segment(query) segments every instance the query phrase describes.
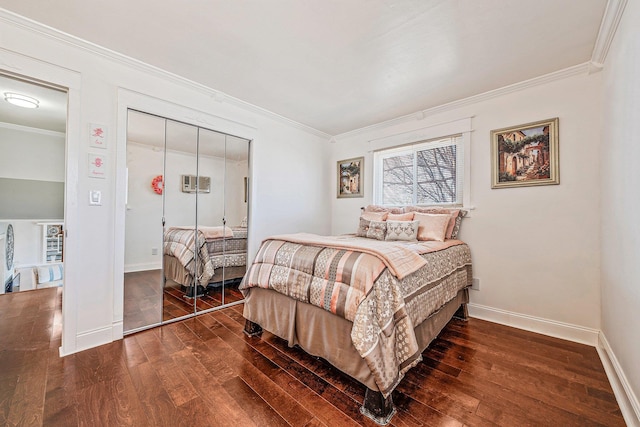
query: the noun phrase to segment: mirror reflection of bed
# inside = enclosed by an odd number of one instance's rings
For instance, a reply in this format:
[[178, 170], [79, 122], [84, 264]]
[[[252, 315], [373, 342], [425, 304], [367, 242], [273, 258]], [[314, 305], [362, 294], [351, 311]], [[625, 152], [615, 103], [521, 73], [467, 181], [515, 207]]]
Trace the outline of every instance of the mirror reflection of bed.
[[[63, 91], [14, 76], [0, 74], [0, 92], [5, 98], [0, 100], [0, 210], [0, 295], [4, 298], [15, 298], [19, 292], [56, 288], [56, 292], [46, 291], [60, 300], [64, 275], [64, 195], [67, 94]], [[28, 97], [32, 100], [24, 106], [11, 104], [10, 93]]]
[[248, 205], [246, 189], [248, 173], [249, 141], [222, 133], [130, 109], [128, 115], [127, 148], [127, 205], [125, 229], [124, 332], [131, 332], [164, 322], [242, 301], [242, 296], [237, 287], [246, 270]]
[[[246, 219], [238, 225], [233, 227], [223, 226], [201, 226], [197, 227], [199, 240], [197, 244], [199, 248], [204, 243], [198, 268], [200, 279], [196, 280], [189, 272], [180, 259], [181, 249], [180, 242], [186, 239], [191, 246], [194, 238], [194, 227], [178, 226], [166, 228], [164, 237], [163, 264], [165, 279], [165, 285], [164, 292], [181, 301], [186, 298], [194, 298], [194, 293], [198, 297], [197, 306], [199, 310], [203, 310], [242, 300], [242, 296], [237, 288], [246, 271], [247, 245], [247, 234]], [[206, 260], [205, 251], [208, 256]]]

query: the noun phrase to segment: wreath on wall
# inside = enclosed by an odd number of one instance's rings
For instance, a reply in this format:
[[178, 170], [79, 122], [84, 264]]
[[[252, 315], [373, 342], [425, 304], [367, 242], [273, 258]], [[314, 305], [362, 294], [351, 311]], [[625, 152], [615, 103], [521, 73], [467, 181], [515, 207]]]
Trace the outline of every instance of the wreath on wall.
[[157, 175], [151, 182], [151, 186], [153, 190], [156, 194], [162, 195], [164, 186], [163, 177], [162, 175]]

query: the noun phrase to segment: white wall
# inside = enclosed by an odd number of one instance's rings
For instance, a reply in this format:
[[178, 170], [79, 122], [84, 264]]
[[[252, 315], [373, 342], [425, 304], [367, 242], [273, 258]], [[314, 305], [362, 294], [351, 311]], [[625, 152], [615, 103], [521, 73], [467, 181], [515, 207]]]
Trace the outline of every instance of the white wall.
[[[250, 253], [255, 253], [261, 240], [271, 234], [303, 230], [327, 234], [330, 228], [330, 210], [325, 201], [330, 179], [326, 169], [328, 150], [327, 137], [249, 105], [226, 99], [215, 101], [212, 91], [194, 84], [190, 84], [134, 61], [123, 61], [107, 50], [95, 55], [89, 45], [0, 10], [2, 25], [2, 45], [0, 51], [0, 64], [11, 71], [45, 78], [67, 79], [75, 84], [70, 95], [68, 139], [68, 150], [73, 161], [69, 163], [67, 173], [78, 177], [77, 182], [69, 183], [66, 214], [68, 232], [64, 301], [63, 355], [117, 339], [122, 332], [122, 276], [115, 273], [116, 265], [124, 261], [124, 239], [118, 240], [121, 230], [116, 229], [117, 218], [125, 212], [119, 212], [118, 201], [124, 197], [120, 188], [116, 191], [116, 182], [123, 177], [126, 164], [117, 162], [119, 150], [126, 150], [126, 131], [119, 116], [119, 89], [124, 88], [168, 104], [188, 107], [193, 113], [192, 123], [200, 116], [224, 118], [228, 123], [242, 123], [253, 130], [251, 224]], [[103, 124], [107, 130], [107, 180], [88, 178], [88, 153], [96, 150], [88, 147], [89, 123]], [[102, 206], [88, 206], [89, 190], [102, 191]]]
[[226, 166], [226, 175], [225, 186], [226, 190], [225, 199], [225, 214], [228, 226], [234, 227], [241, 225], [242, 221], [248, 214], [248, 203], [245, 202], [245, 197], [244, 178], [248, 177], [249, 165], [247, 161], [232, 161], [228, 160]]
[[603, 123], [603, 142], [601, 147], [602, 239], [601, 283], [602, 289], [602, 333], [612, 352], [611, 356], [635, 413], [635, 424], [628, 420], [629, 425], [640, 425], [640, 341], [638, 333], [640, 322], [640, 228], [637, 216], [640, 206], [638, 191], [640, 187], [640, 170], [637, 163], [640, 153], [640, 38], [637, 33], [640, 20], [640, 2], [629, 0], [605, 64], [604, 72]]
[[32, 220], [12, 220], [6, 221], [12, 224], [14, 231], [14, 264], [16, 268], [27, 266], [38, 265], [43, 263], [42, 250], [43, 250], [42, 243], [43, 227], [36, 222], [50, 222], [61, 221], [61, 219], [49, 220], [40, 220], [36, 221]]
[[[522, 90], [427, 117], [422, 120], [412, 119], [385, 127], [381, 125], [372, 130], [339, 136], [332, 148], [330, 166], [334, 171], [337, 160], [365, 155], [365, 197], [361, 199], [337, 199], [335, 195], [336, 177], [332, 178], [332, 230], [335, 234], [356, 232], [360, 207], [372, 202], [372, 153], [368, 151], [381, 138], [472, 116], [471, 149], [471, 203], [476, 207], [463, 222], [460, 237], [470, 245], [473, 259], [474, 277], [480, 278], [480, 290], [470, 292], [476, 315], [515, 325], [520, 321], [529, 322], [531, 328], [594, 344], [600, 324], [600, 302], [599, 279], [600, 272], [599, 151], [601, 74], [575, 76]], [[559, 116], [560, 185], [549, 186], [491, 189], [490, 130]]]
[[[0, 124], [0, 178], [19, 179], [40, 181], [65, 182], [65, 138], [63, 134], [18, 126]], [[14, 254], [14, 263], [16, 267], [27, 265], [42, 264], [42, 227], [35, 222], [59, 221], [63, 218], [47, 219], [34, 217], [30, 219], [22, 219], [4, 218], [3, 221], [13, 224], [15, 241]], [[1, 203], [8, 203], [4, 199]]]
[[[127, 148], [128, 188], [125, 225], [125, 272], [156, 269], [161, 268], [162, 254], [162, 196], [155, 193], [151, 187], [151, 181], [155, 176], [163, 174], [163, 163], [164, 151], [153, 150], [150, 146], [128, 143]], [[166, 193], [177, 191], [172, 184], [165, 188]], [[152, 247], [157, 249], [157, 255], [152, 255]]]
[[65, 148], [65, 138], [63, 134], [48, 132], [30, 131], [26, 128], [18, 128], [6, 127], [0, 124], [0, 174], [0, 178], [24, 179], [41, 181], [64, 182]]

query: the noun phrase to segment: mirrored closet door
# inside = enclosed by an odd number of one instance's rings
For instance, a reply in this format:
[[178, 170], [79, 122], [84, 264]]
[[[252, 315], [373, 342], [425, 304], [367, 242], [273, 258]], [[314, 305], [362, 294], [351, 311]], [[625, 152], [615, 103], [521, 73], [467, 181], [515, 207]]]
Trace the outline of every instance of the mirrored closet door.
[[241, 301], [242, 296], [238, 290], [238, 286], [246, 271], [247, 255], [247, 219], [248, 205], [247, 200], [248, 160], [249, 144], [247, 140], [200, 128], [199, 141], [199, 157], [198, 172], [206, 187], [210, 181], [210, 189], [204, 188], [198, 199], [198, 220], [199, 228], [207, 237], [207, 248], [214, 271], [204, 296], [200, 298], [196, 308], [200, 311]]
[[127, 204], [125, 237], [124, 324], [125, 333], [131, 332], [240, 302], [242, 297], [237, 288], [246, 270], [249, 154], [250, 141], [208, 129], [131, 110], [128, 114], [127, 169]]

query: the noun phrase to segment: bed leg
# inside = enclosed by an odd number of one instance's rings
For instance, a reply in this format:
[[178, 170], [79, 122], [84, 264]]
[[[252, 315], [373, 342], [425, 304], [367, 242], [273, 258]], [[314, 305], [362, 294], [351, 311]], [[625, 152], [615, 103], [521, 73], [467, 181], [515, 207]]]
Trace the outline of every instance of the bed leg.
[[375, 391], [367, 388], [365, 394], [363, 405], [360, 409], [360, 412], [371, 419], [379, 425], [387, 425], [390, 421], [396, 411], [390, 394], [386, 399], [380, 391]]
[[245, 320], [245, 323], [244, 332], [247, 336], [251, 337], [258, 336], [262, 334], [262, 327], [259, 325], [249, 320]]
[[463, 303], [454, 314], [454, 316], [452, 316], [456, 318], [464, 321], [468, 321], [469, 317], [467, 304]]

